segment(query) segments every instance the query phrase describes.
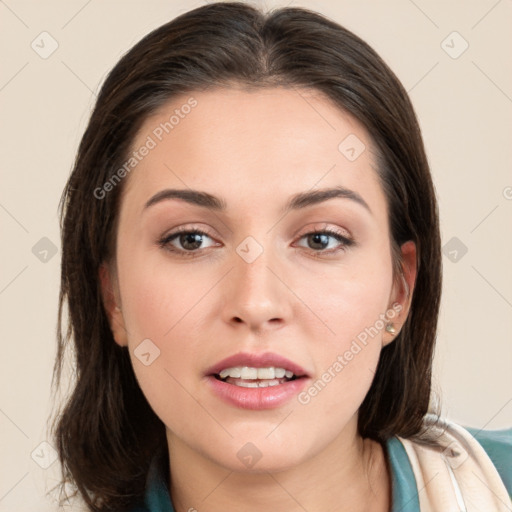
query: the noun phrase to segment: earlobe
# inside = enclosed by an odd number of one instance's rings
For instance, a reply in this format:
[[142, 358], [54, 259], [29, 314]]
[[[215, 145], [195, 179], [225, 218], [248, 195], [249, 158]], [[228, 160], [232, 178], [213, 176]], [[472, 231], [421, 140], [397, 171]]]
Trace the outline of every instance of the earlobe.
[[[401, 271], [400, 275], [396, 277], [389, 303], [393, 305], [392, 309], [397, 314], [387, 323], [383, 337], [383, 345], [387, 345], [397, 337], [405, 322], [409, 313], [417, 274], [417, 257], [416, 246], [413, 241], [408, 241], [401, 246]], [[396, 304], [400, 305], [398, 313]]]
[[104, 308], [107, 316], [114, 339], [119, 346], [127, 346], [127, 336], [123, 314], [118, 304], [119, 301], [116, 295], [114, 287], [115, 285], [115, 279], [113, 275], [110, 266], [105, 262], [100, 265], [99, 272], [99, 278]]

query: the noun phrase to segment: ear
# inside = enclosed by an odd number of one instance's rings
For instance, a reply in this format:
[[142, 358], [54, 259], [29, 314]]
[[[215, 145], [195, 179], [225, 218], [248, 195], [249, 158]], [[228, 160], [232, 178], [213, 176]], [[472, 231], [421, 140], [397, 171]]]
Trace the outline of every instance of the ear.
[[104, 262], [100, 265], [99, 272], [99, 277], [103, 302], [105, 310], [114, 339], [119, 346], [128, 346], [127, 335], [123, 315], [118, 297], [116, 276], [112, 270], [110, 265]]
[[389, 315], [389, 324], [394, 328], [394, 332], [389, 332], [385, 328], [383, 336], [383, 346], [389, 344], [397, 337], [405, 322], [409, 313], [417, 274], [417, 252], [415, 243], [412, 241], [407, 241], [401, 247], [401, 273], [395, 277], [389, 304], [388, 311], [395, 312], [394, 316]]

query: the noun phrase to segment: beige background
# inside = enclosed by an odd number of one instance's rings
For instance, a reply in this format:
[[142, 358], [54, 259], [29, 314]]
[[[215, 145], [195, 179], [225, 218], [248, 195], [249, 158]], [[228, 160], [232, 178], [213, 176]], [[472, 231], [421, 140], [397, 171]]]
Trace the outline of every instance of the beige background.
[[[423, 0], [365, 1], [294, 1], [289, 4], [307, 7], [331, 17], [368, 41], [389, 64], [409, 91], [420, 121], [440, 201], [443, 242], [467, 246], [467, 254], [449, 244], [444, 258], [444, 293], [436, 362], [435, 386], [441, 396], [445, 416], [463, 424], [483, 428], [500, 428], [512, 425], [512, 66], [512, 0], [435, 1]], [[0, 444], [0, 511], [50, 511], [56, 508], [43, 497], [45, 487], [55, 482], [58, 464], [42, 469], [52, 461], [52, 447], [39, 444], [47, 439], [46, 420], [51, 408], [50, 381], [54, 352], [60, 256], [57, 204], [100, 83], [122, 54], [150, 30], [203, 2], [187, 1], [156, 1], [142, 2], [83, 0], [38, 2], [7, 0], [0, 2], [0, 41], [2, 64], [0, 71], [1, 159], [0, 217], [2, 241], [0, 286], [1, 338]], [[51, 49], [51, 37], [59, 44], [57, 50], [45, 60], [31, 47], [32, 40], [40, 52]], [[464, 53], [453, 59], [463, 48], [464, 40], [470, 45]], [[266, 7], [288, 3], [268, 1]], [[45, 30], [50, 36], [38, 36]], [[52, 256], [51, 245], [58, 251]]]

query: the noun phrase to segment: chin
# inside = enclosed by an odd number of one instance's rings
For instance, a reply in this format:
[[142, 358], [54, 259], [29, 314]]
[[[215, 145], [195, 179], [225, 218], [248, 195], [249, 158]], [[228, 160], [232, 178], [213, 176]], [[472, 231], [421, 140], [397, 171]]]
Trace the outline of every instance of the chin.
[[215, 463], [223, 467], [227, 470], [238, 473], [257, 474], [271, 473], [284, 471], [292, 468], [300, 464], [306, 456], [306, 453], [299, 452], [293, 447], [281, 442], [276, 446], [263, 439], [259, 442], [257, 441], [253, 442], [249, 441], [234, 442], [222, 452], [216, 451], [212, 453], [205, 454]]
[[261, 458], [252, 464], [248, 463], [247, 464], [239, 460], [237, 455], [226, 460], [218, 461], [222, 466], [231, 471], [241, 474], [258, 474], [277, 473], [291, 469], [297, 466], [300, 462], [300, 458], [295, 457], [290, 458], [288, 454], [277, 454], [273, 453], [271, 456], [262, 454]]

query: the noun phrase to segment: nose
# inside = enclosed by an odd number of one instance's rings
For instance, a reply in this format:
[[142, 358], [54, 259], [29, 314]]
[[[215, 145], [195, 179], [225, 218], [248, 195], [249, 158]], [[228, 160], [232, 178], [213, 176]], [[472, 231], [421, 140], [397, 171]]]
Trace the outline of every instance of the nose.
[[233, 259], [235, 268], [227, 275], [228, 281], [224, 283], [224, 291], [223, 320], [232, 325], [245, 324], [251, 331], [258, 331], [280, 328], [288, 322], [290, 317], [292, 295], [285, 284], [285, 280], [279, 271], [279, 267], [274, 256], [271, 256], [270, 251], [265, 250], [256, 260], [249, 263], [235, 253]]

